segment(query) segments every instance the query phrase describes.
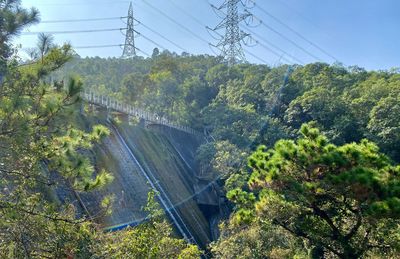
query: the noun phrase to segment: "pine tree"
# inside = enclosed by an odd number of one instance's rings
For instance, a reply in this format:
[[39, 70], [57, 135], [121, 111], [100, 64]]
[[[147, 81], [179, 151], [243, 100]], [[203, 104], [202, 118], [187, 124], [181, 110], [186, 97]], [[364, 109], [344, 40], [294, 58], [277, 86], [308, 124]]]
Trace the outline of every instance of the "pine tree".
[[[95, 228], [86, 218], [77, 219], [75, 207], [71, 204], [61, 204], [54, 196], [54, 190], [60, 186], [69, 187], [76, 191], [88, 191], [106, 184], [113, 178], [106, 172], [95, 173], [90, 161], [81, 151], [89, 148], [107, 134], [108, 130], [101, 126], [95, 126], [92, 132], [87, 133], [75, 128], [68, 123], [80, 100], [79, 94], [83, 84], [79, 80], [71, 79], [64, 89], [56, 89], [46, 82], [49, 75], [65, 64], [72, 56], [72, 48], [67, 45], [56, 48], [48, 48], [49, 44], [46, 43], [40, 57], [40, 62], [24, 66], [17, 66], [15, 51], [10, 43], [11, 39], [15, 36], [26, 26], [37, 22], [38, 12], [34, 9], [29, 11], [22, 8], [18, 0], [0, 0], [0, 42], [1, 72], [2, 76], [0, 92], [0, 238], [0, 258], [64, 258], [69, 255], [84, 256], [87, 252], [85, 243], [91, 242]], [[58, 174], [62, 180], [57, 182], [51, 176], [52, 172]]]
[[311, 255], [315, 258], [322, 258], [328, 254], [343, 258], [360, 258], [374, 253], [387, 256], [399, 252], [400, 242], [399, 232], [400, 220], [400, 166], [394, 166], [388, 157], [380, 153], [378, 148], [374, 143], [364, 140], [359, 143], [352, 143], [339, 146], [330, 143], [327, 138], [311, 125], [303, 125], [300, 132], [302, 136], [295, 141], [291, 140], [282, 140], [277, 142], [273, 149], [268, 150], [262, 146], [249, 158], [249, 165], [253, 171], [248, 182], [249, 191], [235, 189], [228, 194], [229, 198], [241, 205], [241, 209], [233, 217], [234, 224], [261, 220], [290, 234], [295, 238], [302, 240], [311, 248]]

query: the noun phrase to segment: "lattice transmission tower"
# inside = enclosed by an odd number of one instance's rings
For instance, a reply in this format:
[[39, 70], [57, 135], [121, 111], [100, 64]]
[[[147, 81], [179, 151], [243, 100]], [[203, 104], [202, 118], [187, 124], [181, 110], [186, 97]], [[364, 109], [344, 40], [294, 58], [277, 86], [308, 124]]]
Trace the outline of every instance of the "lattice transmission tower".
[[131, 1], [129, 8], [127, 19], [127, 26], [125, 42], [123, 51], [122, 58], [131, 58], [136, 56], [135, 36], [134, 22], [133, 9], [132, 3]]
[[[253, 17], [247, 9], [252, 7], [250, 5], [251, 1], [236, 0], [224, 0], [224, 3], [218, 7], [211, 5], [218, 15], [223, 20], [214, 28], [207, 28], [219, 36], [219, 41], [216, 45], [212, 45], [220, 50], [222, 55], [229, 65], [246, 62], [244, 51], [242, 44], [248, 45], [248, 41], [252, 41], [250, 34], [244, 32], [240, 29], [241, 23], [245, 22], [248, 26]], [[225, 30], [223, 34], [219, 32]]]

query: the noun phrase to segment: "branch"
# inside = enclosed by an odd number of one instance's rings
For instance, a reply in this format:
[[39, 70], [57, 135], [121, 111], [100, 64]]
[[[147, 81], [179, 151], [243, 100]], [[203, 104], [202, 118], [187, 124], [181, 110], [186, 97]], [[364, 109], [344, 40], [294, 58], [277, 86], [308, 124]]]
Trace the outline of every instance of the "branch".
[[367, 247], [370, 248], [375, 248], [386, 249], [390, 249], [393, 247], [389, 245], [376, 245], [368, 244]]
[[13, 209], [30, 215], [42, 217], [48, 219], [48, 220], [57, 221], [63, 222], [74, 225], [77, 225], [86, 221], [86, 219], [76, 220], [72, 220], [64, 218], [59, 217], [55, 217], [44, 214], [39, 213], [32, 210], [27, 210], [23, 208], [14, 206], [9, 203], [2, 203], [4, 204], [0, 204], [0, 209]]
[[[299, 236], [305, 238], [311, 242], [311, 244], [315, 245], [315, 240], [311, 238], [308, 234], [299, 229], [293, 230], [288, 227], [283, 223], [282, 223], [275, 219], [273, 219], [273, 223], [280, 226], [295, 236]], [[343, 254], [335, 250], [328, 245], [323, 243], [324, 242], [316, 241], [319, 243], [325, 248], [327, 249], [338, 256], [342, 258], [343, 256]]]
[[359, 209], [358, 210], [357, 217], [357, 221], [356, 223], [349, 233], [345, 236], [345, 240], [347, 241], [349, 240], [356, 234], [362, 223], [362, 215]]
[[39, 176], [35, 176], [27, 175], [23, 173], [15, 171], [11, 171], [4, 169], [0, 168], [0, 172], [2, 172], [6, 174], [15, 175], [23, 177], [26, 179], [30, 179], [34, 181], [48, 186], [52, 186], [57, 184], [57, 182], [51, 181], [45, 181], [47, 180], [44, 176], [43, 179], [45, 180], [38, 180]]
[[333, 238], [337, 238], [342, 237], [342, 235], [339, 230], [335, 225], [331, 219], [325, 211], [321, 209], [313, 203], [312, 202], [311, 207], [316, 215], [323, 219], [331, 228], [333, 232]]

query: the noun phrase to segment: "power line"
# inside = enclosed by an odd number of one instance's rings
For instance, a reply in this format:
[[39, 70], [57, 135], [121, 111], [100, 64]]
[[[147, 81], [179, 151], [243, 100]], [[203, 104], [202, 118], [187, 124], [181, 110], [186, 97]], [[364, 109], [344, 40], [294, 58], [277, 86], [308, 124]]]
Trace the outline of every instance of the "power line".
[[183, 29], [190, 34], [201, 41], [202, 41], [208, 44], [209, 42], [203, 38], [193, 32], [185, 26], [181, 24], [172, 18], [156, 7], [145, 1], [143, 1], [145, 4], [152, 8], [159, 13], [172, 22]]
[[[304, 62], [299, 59], [288, 53], [284, 50], [276, 45], [269, 41], [259, 34], [248, 28], [246, 28], [247, 31], [258, 38], [265, 42], [271, 46], [284, 54], [300, 64], [304, 64]], [[263, 44], [258, 41], [257, 43], [269, 49], [269, 51], [273, 53], [278, 56], [280, 56], [282, 55], [274, 51], [267, 47]], [[286, 61], [290, 62], [292, 61], [290, 61], [285, 58]]]
[[169, 1], [174, 7], [178, 9], [185, 14], [191, 18], [201, 26], [204, 27], [205, 25], [206, 24], [202, 24], [204, 23], [198, 19], [185, 10], [181, 7], [173, 2], [173, 0], [169, 0]]
[[[207, 26], [201, 21], [194, 16], [192, 15], [184, 9], [182, 8], [178, 5], [173, 2], [173, 0], [170, 0], [170, 2], [175, 8], [180, 10], [181, 12], [185, 14], [201, 26], [201, 27], [206, 28]], [[206, 42], [209, 44], [211, 44], [208, 41]]]
[[264, 44], [257, 40], [256, 39], [256, 43], [265, 49], [272, 53], [276, 56], [285, 60], [289, 63], [293, 63], [293, 62], [285, 57], [284, 54], [280, 54], [270, 48]]
[[148, 57], [151, 57], [151, 55], [144, 51], [138, 48], [136, 48], [137, 51], [142, 53]]
[[[73, 49], [83, 49], [100, 48], [106, 48], [117, 47], [121, 47], [124, 45], [122, 44], [108, 44], [104, 45], [94, 45], [78, 46], [72, 46]], [[35, 49], [37, 47], [25, 48], [27, 47], [23, 48], [24, 51], [31, 50], [31, 49]]]
[[[125, 45], [123, 44], [111, 44], [109, 45], [102, 45], [86, 46], [77, 46], [72, 48], [75, 49], [84, 49], [101, 48], [105, 48], [118, 47], [122, 47]], [[140, 49], [136, 47], [136, 51], [140, 52], [145, 55], [149, 57], [151, 56], [146, 52]]]
[[[60, 31], [27, 32], [22, 32], [21, 35], [27, 36], [32, 35], [36, 35], [41, 33], [52, 34], [63, 34], [86, 33], [106, 32], [115, 31], [122, 31], [127, 29], [125, 28], [113, 28], [111, 29], [104, 29], [82, 30]], [[169, 20], [183, 29], [198, 39], [208, 44], [209, 42], [172, 18], [162, 11], [154, 6], [146, 2], [143, 2], [164, 16]], [[106, 17], [104, 18], [76, 19], [54, 20], [43, 21], [45, 23], [62, 23], [77, 22], [94, 21], [109, 20], [122, 19], [127, 17]], [[141, 22], [135, 19], [137, 22], [147, 29], [156, 34], [165, 40], [186, 52], [186, 50], [177, 44], [167, 38], [156, 31], [147, 26]], [[104, 48], [119, 47], [124, 46], [121, 44], [110, 44], [108, 45], [78, 46], [74, 49], [81, 49]], [[134, 31], [150, 42], [163, 49], [167, 49], [165, 47], [142, 34], [136, 31]], [[248, 51], [245, 51], [250, 55], [262, 62], [269, 63]], [[198, 19], [193, 16], [188, 14], [191, 18], [196, 20], [200, 24], [204, 26]], [[149, 54], [137, 48], [136, 50], [150, 57]]]
[[125, 28], [116, 28], [114, 29], [101, 29], [87, 30], [83, 30], [65, 31], [56, 31], [38, 32], [23, 32], [20, 34], [24, 36], [29, 35], [36, 35], [41, 33], [50, 34], [66, 34], [85, 33], [91, 33], [102, 32], [119, 31], [127, 29]]
[[310, 52], [283, 34], [270, 26], [266, 24], [259, 18], [255, 16], [253, 17], [259, 20], [261, 25], [262, 25], [268, 29], [272, 31], [276, 34], [280, 36], [282, 38], [289, 42], [293, 45], [297, 47], [297, 48], [301, 50], [308, 55], [319, 61], [323, 61], [321, 59]]
[[39, 6], [72, 6], [91, 5], [107, 5], [124, 4], [129, 3], [129, 1], [121, 1], [103, 2], [99, 1], [93, 2], [88, 2], [80, 1], [82, 2], [70, 3], [38, 3]]
[[160, 48], [164, 50], [165, 50], [167, 49], [158, 43], [147, 37], [141, 33], [135, 30], [136, 34], [140, 35], [142, 37], [148, 41], [152, 43]]
[[44, 24], [55, 23], [66, 23], [83, 22], [100, 21], [114, 20], [118, 20], [123, 19], [128, 17], [108, 17], [106, 18], [97, 18], [79, 19], [75, 19], [57, 20], [47, 20], [39, 22], [41, 23], [46, 23]]
[[117, 47], [121, 47], [124, 45], [122, 44], [116, 44], [112, 45], [113, 44], [109, 45], [103, 45], [87, 46], [73, 46], [73, 49], [84, 49], [99, 48], [106, 48]]
[[291, 27], [278, 18], [267, 11], [263, 8], [256, 4], [254, 0], [251, 0], [257, 8], [270, 17], [275, 21], [280, 24], [305, 41], [311, 45], [316, 48], [320, 51], [336, 61], [338, 61], [338, 59], [316, 44]]
[[138, 24], [142, 26], [155, 34], [172, 44], [178, 48], [185, 52], [189, 52], [187, 50], [170, 40], [161, 34], [144, 24], [138, 20], [136, 19], [134, 19], [134, 20], [139, 23]]
[[260, 61], [263, 63], [268, 64], [269, 66], [269, 62], [268, 62], [252, 53], [245, 49], [242, 50], [247, 54]]
[[[71, 23], [78, 22], [97, 21], [116, 20], [124, 19], [128, 17], [126, 16], [124, 17], [113, 17], [101, 18], [81, 19], [77, 19], [59, 20], [55, 20], [41, 21], [41, 23]], [[133, 19], [145, 28], [167, 41], [183, 51], [187, 52], [187, 50], [170, 40], [156, 31], [144, 24], [135, 18]], [[110, 45], [113, 46], [117, 46], [115, 45]]]
[[293, 7], [284, 1], [282, 0], [275, 0], [278, 2], [282, 5], [286, 7], [286, 8], [290, 10], [305, 21], [316, 28], [316, 29], [321, 30], [323, 31], [322, 27], [318, 26], [318, 24], [317, 24], [308, 17], [304, 15], [304, 14], [297, 10]]

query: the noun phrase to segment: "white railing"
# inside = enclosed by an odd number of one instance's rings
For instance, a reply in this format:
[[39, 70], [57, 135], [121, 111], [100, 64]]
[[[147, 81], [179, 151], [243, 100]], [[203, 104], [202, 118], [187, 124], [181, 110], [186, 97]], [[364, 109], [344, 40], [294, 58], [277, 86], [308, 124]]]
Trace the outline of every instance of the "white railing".
[[172, 128], [194, 135], [203, 137], [203, 134], [191, 128], [186, 126], [182, 126], [164, 117], [161, 117], [156, 114], [151, 113], [140, 108], [132, 106], [128, 104], [122, 103], [108, 96], [99, 95], [94, 92], [90, 91], [85, 91], [81, 93], [81, 97], [86, 101], [95, 105], [101, 106], [118, 112], [137, 117], [143, 119], [148, 122], [155, 124], [163, 125]]

